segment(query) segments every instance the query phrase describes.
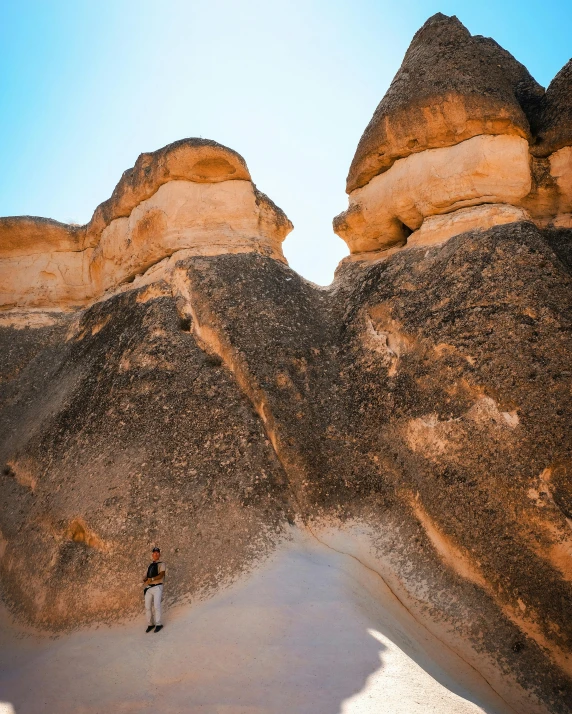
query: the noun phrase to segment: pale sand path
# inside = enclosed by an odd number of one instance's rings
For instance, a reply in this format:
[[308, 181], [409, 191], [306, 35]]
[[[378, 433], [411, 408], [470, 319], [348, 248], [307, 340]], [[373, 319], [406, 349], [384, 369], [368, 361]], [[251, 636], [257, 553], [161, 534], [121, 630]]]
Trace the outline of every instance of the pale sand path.
[[[127, 712], [173, 714], [184, 712], [206, 714], [473, 714], [505, 711], [482, 679], [438, 643], [380, 588], [378, 577], [353, 560], [298, 534], [250, 577], [205, 602], [173, 608], [165, 618], [166, 626], [160, 634], [146, 634], [143, 613], [140, 622], [83, 630], [54, 639], [23, 633], [9, 624], [5, 612], [0, 622], [0, 714], [113, 714]], [[480, 705], [473, 703], [476, 693], [481, 699]]]

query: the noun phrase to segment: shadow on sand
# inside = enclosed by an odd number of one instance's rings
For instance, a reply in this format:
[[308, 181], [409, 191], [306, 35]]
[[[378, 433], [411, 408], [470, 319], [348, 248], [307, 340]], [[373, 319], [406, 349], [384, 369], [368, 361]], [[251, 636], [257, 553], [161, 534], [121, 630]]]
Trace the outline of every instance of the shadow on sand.
[[353, 576], [340, 567], [340, 560], [324, 547], [310, 547], [307, 543], [288, 546], [249, 578], [205, 602], [172, 610], [161, 633], [146, 635], [144, 621], [107, 628], [85, 630], [55, 639], [18, 635], [15, 630], [3, 625], [0, 659], [0, 701], [12, 704], [15, 714], [93, 714], [103, 712], [234, 714], [359, 714], [369, 713], [406, 714], [438, 713], [471, 714], [494, 711], [469, 701], [471, 696], [435, 664], [427, 668], [415, 642]]

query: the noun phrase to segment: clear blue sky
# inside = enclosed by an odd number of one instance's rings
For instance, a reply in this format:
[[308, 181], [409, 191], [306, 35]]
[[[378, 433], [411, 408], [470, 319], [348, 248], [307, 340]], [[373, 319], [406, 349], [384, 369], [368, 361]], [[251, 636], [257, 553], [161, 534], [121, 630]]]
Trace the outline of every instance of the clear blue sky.
[[399, 66], [413, 34], [432, 13], [456, 14], [472, 33], [491, 36], [518, 58], [544, 87], [572, 55], [572, 0], [484, 0], [477, 2], [418, 0], [281, 0], [41, 0], [0, 0], [0, 215], [30, 214], [83, 223], [88, 221], [97, 204], [109, 197], [122, 172], [144, 151], [151, 151], [180, 138], [200, 135], [230, 146], [245, 157], [256, 184], [287, 212], [296, 228], [283, 246], [293, 268], [315, 282], [327, 285], [346, 247], [331, 231], [331, 218], [346, 207], [345, 177], [359, 138]]

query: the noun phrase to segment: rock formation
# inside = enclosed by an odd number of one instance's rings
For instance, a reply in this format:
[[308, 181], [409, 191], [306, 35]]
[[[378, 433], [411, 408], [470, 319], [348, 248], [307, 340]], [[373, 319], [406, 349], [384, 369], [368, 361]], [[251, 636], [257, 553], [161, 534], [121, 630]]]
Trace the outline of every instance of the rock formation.
[[[292, 226], [281, 211], [255, 189], [242, 158], [213, 142], [186, 140], [141, 158], [86, 227], [68, 227], [40, 219], [2, 219], [2, 274], [10, 278], [1, 315], [0, 458], [4, 507], [0, 512], [0, 578], [3, 600], [18, 622], [60, 634], [95, 622], [115, 622], [140, 611], [140, 555], [160, 540], [169, 564], [169, 604], [207, 602], [233, 582], [254, 582], [274, 553], [303, 537], [352, 563], [358, 584], [370, 577], [392, 598], [395, 619], [408, 618], [416, 625], [402, 643], [444, 654], [436, 680], [460, 681], [481, 712], [564, 714], [572, 712], [572, 371], [572, 316], [569, 64], [545, 93], [520, 64], [489, 38], [471, 37], [457, 19], [437, 15], [418, 32], [398, 74], [360, 142], [349, 177], [350, 207], [334, 224], [352, 250], [327, 290], [306, 282], [286, 265], [279, 244]], [[250, 710], [282, 712], [289, 709], [253, 703]]]
[[519, 220], [531, 220], [538, 226], [572, 227], [572, 154], [571, 119], [572, 74], [569, 63], [555, 78], [545, 94], [523, 66], [491, 39], [471, 35], [456, 18], [438, 14], [428, 20], [415, 36], [402, 65], [361, 138], [348, 177], [349, 209], [334, 219], [334, 231], [346, 241], [352, 255], [373, 257], [393, 246], [435, 244], [469, 229], [483, 229]]
[[453, 145], [478, 135], [510, 135], [530, 139], [530, 117], [536, 115], [544, 92], [523, 66], [493, 40], [479, 36], [473, 37], [457, 18], [438, 14], [428, 20], [414, 37], [400, 69], [360, 140], [347, 180], [348, 193], [363, 186], [376, 176], [390, 168], [396, 160], [424, 150]]
[[34, 307], [81, 306], [143, 273], [162, 259], [184, 250], [190, 255], [211, 255], [255, 251], [283, 260], [281, 243], [292, 227], [285, 214], [254, 186], [244, 160], [235, 152], [212, 141], [200, 139], [188, 139], [171, 144], [156, 152], [141, 155], [133, 168], [125, 172], [109, 200], [99, 206], [87, 226], [72, 226], [45, 219], [18, 217], [0, 219], [0, 305]]
[[566, 147], [572, 146], [572, 58], [555, 77], [549, 86], [539, 105], [537, 120], [533, 125], [536, 131], [536, 141], [532, 148], [532, 152], [535, 156], [546, 157]]

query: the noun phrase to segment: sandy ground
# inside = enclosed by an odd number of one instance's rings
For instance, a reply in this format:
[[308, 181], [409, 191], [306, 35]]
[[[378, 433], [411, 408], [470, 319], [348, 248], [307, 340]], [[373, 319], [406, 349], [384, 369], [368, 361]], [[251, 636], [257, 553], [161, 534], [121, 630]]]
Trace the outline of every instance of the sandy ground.
[[146, 634], [143, 607], [141, 620], [112, 627], [91, 628], [56, 638], [27, 634], [10, 624], [5, 612], [0, 619], [0, 714], [176, 713], [225, 714], [457, 714], [496, 713], [506, 711], [482, 678], [435, 640], [378, 584], [379, 578], [353, 560], [299, 534], [246, 579], [205, 602], [177, 607], [166, 613], [164, 631]]

